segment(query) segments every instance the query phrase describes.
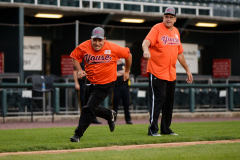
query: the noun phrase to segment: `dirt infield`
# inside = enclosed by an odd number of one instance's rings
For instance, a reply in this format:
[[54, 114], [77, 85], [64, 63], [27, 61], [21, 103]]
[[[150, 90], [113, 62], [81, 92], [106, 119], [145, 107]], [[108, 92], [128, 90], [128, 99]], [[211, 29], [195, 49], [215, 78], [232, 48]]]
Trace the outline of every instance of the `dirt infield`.
[[63, 153], [80, 152], [99, 151], [118, 150], [122, 150], [137, 149], [150, 148], [169, 147], [174, 147], [185, 146], [201, 144], [208, 144], [227, 143], [240, 143], [240, 139], [236, 139], [238, 140], [229, 140], [211, 141], [206, 141], [188, 142], [169, 143], [154, 144], [136, 145], [118, 146], [101, 147], [91, 148], [78, 149], [64, 150], [56, 150], [42, 151], [24, 152], [16, 152], [0, 153], [0, 156], [15, 155], [24, 155], [43, 154], [54, 154]]

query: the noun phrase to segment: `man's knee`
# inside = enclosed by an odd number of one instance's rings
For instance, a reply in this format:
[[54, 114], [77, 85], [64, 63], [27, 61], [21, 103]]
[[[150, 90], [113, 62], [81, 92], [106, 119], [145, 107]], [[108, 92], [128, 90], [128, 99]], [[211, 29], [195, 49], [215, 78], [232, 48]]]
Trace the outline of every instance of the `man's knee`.
[[93, 114], [94, 115], [95, 115], [96, 109], [93, 107], [87, 105], [82, 108], [82, 112], [89, 112]]

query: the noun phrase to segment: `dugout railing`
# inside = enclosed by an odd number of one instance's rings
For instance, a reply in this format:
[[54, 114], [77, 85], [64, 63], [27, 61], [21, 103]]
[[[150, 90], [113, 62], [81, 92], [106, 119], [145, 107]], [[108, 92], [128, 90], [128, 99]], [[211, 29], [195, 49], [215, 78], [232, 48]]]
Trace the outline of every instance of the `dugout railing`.
[[195, 1], [183, 0], [128, 0], [0, 0], [0, 4], [6, 5], [23, 6], [25, 5], [29, 7], [33, 6], [46, 7], [52, 7], [56, 9], [69, 9], [69, 7], [76, 9], [89, 9], [94, 12], [95, 10], [102, 11], [113, 11], [117, 12], [122, 11], [130, 11], [144, 13], [163, 13], [166, 7], [171, 6], [175, 8], [178, 15], [185, 14], [189, 15], [202, 16], [209, 16], [234, 17], [239, 18], [240, 12], [239, 7], [240, 9], [240, 0], [197, 0]]
[[118, 12], [119, 11], [130, 11], [144, 13], [163, 13], [166, 8], [170, 6], [175, 7], [176, 11], [179, 15], [184, 14], [197, 15], [195, 16], [201, 15], [213, 17], [213, 7], [209, 7], [209, 3], [187, 3], [183, 1], [179, 4], [176, 0], [176, 3], [165, 3], [169, 1], [156, 1], [152, 0], [148, 1], [145, 0], [141, 1], [137, 1], [133, 0], [133, 1], [111, 0], [56, 0], [4, 0], [4, 2], [0, 0], [0, 4], [1, 3], [12, 5], [13, 4], [18, 5], [22, 5], [35, 6], [46, 6], [44, 7], [50, 6], [56, 8], [61, 8], [63, 9], [67, 7], [83, 9], [97, 10], [101, 10], [110, 11], [110, 10]]
[[[189, 112], [212, 111], [240, 111], [240, 84], [176, 84], [176, 91], [174, 108], [174, 112]], [[29, 115], [30, 117], [30, 111], [28, 110], [23, 111], [19, 109], [19, 112], [8, 112], [8, 102], [6, 89], [9, 88], [21, 89], [24, 90], [33, 88], [31, 83], [24, 84], [20, 83], [1, 83], [0, 88], [2, 88], [1, 93], [1, 103], [0, 101], [1, 106], [0, 108], [2, 117], [11, 116], [16, 115], [14, 116]], [[135, 89], [142, 91], [146, 91], [145, 93], [146, 95], [144, 104], [146, 108], [139, 106], [136, 108], [132, 107], [131, 112], [133, 113], [134, 111], [138, 113], [141, 112], [147, 112], [148, 100], [147, 102], [148, 96], [148, 83], [135, 83], [131, 85], [130, 89], [134, 90]], [[55, 106], [50, 106], [55, 108], [53, 110], [59, 110], [60, 106], [60, 93], [59, 88], [62, 89], [73, 88], [76, 86], [74, 84], [54, 83], [54, 88], [56, 89], [55, 96]], [[79, 114], [78, 110], [73, 112], [64, 111], [60, 111], [56, 114], [66, 114], [66, 112], [69, 114]], [[109, 107], [109, 97], [107, 97], [103, 103], [104, 107]], [[135, 101], [139, 100], [141, 96], [136, 96]], [[36, 112], [33, 114], [42, 115], [42, 112]], [[142, 95], [139, 92], [135, 94]], [[46, 115], [48, 114], [48, 111], [45, 111]], [[19, 102], [21, 104], [21, 97]], [[136, 102], [135, 105], [139, 105]], [[180, 105], [185, 107], [179, 107]]]

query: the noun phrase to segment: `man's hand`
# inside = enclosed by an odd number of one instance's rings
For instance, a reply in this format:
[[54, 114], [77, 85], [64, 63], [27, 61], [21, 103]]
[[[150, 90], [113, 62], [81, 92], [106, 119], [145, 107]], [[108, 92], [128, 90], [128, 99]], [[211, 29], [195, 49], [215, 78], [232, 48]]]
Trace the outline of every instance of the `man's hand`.
[[187, 70], [186, 73], [188, 77], [187, 80], [186, 78], [187, 83], [192, 83], [193, 81], [193, 77], [190, 71], [191, 70]]
[[124, 70], [119, 70], [118, 73], [123, 75], [125, 72]]
[[86, 72], [82, 70], [81, 70], [77, 72], [77, 76], [80, 80], [81, 79], [85, 76], [86, 76]]
[[149, 59], [151, 58], [151, 56], [150, 52], [144, 52], [143, 55], [144, 58]]
[[80, 90], [80, 85], [77, 83], [75, 83], [75, 88], [76, 90]]
[[124, 82], [125, 81], [129, 79], [129, 75], [130, 71], [126, 72], [124, 72], [123, 77]]

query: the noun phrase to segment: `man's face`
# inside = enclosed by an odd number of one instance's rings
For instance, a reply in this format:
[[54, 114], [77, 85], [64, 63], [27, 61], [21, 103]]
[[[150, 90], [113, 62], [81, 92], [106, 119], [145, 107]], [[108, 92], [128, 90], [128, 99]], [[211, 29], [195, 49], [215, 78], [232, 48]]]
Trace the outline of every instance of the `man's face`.
[[176, 21], [176, 16], [169, 14], [167, 14], [163, 16], [163, 22], [167, 28], [171, 29]]
[[98, 51], [102, 49], [106, 39], [106, 36], [104, 39], [98, 38], [91, 38], [92, 48], [93, 46], [94, 50]]

